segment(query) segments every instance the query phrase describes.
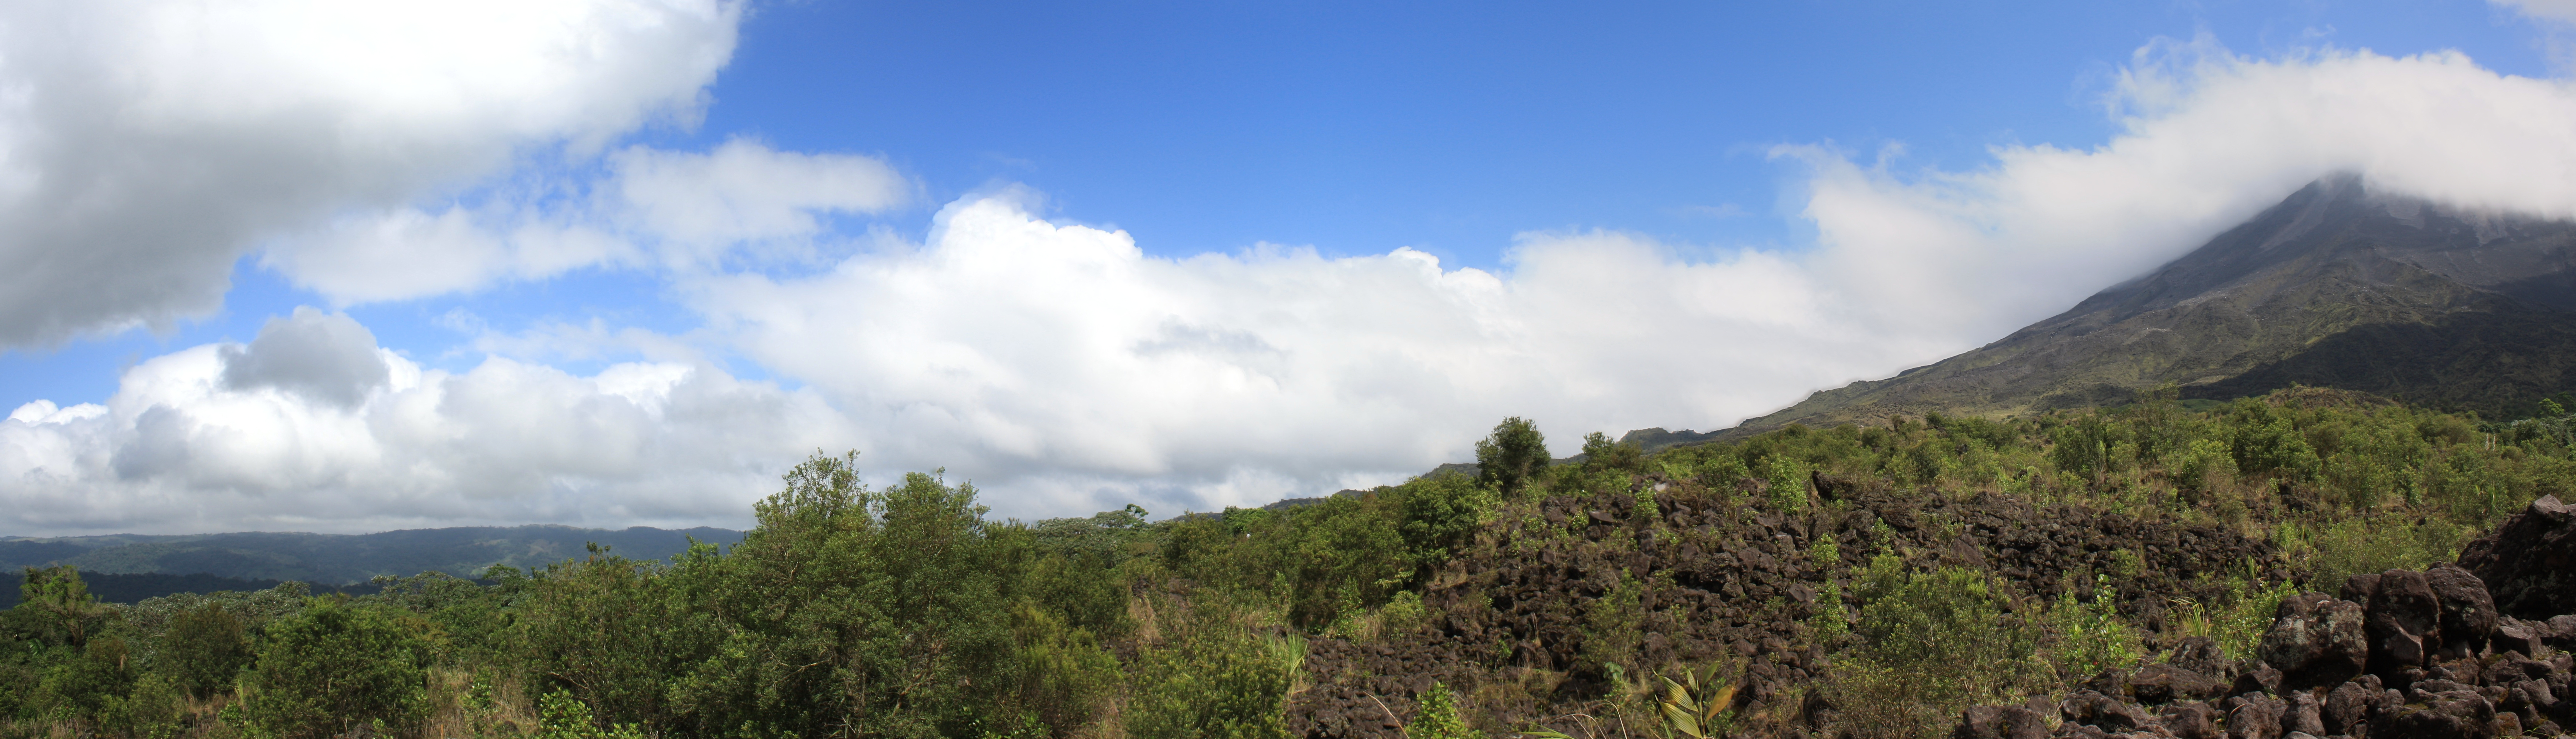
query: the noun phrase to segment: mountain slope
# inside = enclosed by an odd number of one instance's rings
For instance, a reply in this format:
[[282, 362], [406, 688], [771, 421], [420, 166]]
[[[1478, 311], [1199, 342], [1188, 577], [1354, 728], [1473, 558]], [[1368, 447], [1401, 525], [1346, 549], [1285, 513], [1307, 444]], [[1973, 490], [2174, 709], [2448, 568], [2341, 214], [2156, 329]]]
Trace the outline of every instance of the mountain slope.
[[595, 543], [610, 547], [615, 554], [638, 559], [660, 559], [685, 551], [691, 540], [727, 545], [740, 541], [741, 531], [701, 527], [677, 531], [640, 527], [612, 530], [533, 525], [516, 527], [477, 527], [407, 530], [357, 535], [258, 532], [170, 536], [119, 535], [44, 539], [0, 539], [0, 573], [24, 567], [68, 564], [90, 573], [212, 574], [216, 576], [260, 580], [290, 580], [329, 585], [363, 582], [377, 575], [409, 576], [432, 570], [473, 578], [495, 563], [524, 568], [541, 566], [586, 555], [586, 544]]
[[2184, 397], [2221, 399], [2252, 395], [2295, 384], [2367, 391], [2429, 406], [2493, 414], [2517, 412], [2576, 378], [2576, 224], [2464, 212], [2411, 198], [2369, 192], [2356, 177], [2340, 176], [2314, 182], [2272, 208], [2162, 268], [2094, 295], [2067, 311], [1978, 349], [1888, 378], [1819, 392], [1799, 403], [1724, 432], [1736, 436], [1797, 423], [1820, 425], [1929, 413], [1999, 415], [2117, 404], [2165, 383], [2179, 384]]

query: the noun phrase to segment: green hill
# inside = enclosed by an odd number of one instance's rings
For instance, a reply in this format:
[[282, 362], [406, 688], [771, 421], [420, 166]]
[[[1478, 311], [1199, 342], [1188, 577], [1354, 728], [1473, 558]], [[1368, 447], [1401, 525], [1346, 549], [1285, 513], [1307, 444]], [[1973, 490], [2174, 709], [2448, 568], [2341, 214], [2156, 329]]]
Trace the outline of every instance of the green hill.
[[615, 530], [534, 525], [514, 527], [475, 527], [407, 530], [355, 535], [262, 532], [161, 536], [133, 535], [0, 539], [0, 571], [65, 564], [93, 573], [118, 574], [208, 575], [249, 580], [300, 581], [321, 585], [359, 584], [380, 575], [407, 576], [433, 571], [470, 579], [496, 563], [528, 569], [582, 556], [591, 542], [606, 546], [618, 554], [637, 559], [663, 559], [686, 550], [691, 540], [729, 545], [740, 540], [742, 532], [702, 527], [675, 531], [643, 527]]

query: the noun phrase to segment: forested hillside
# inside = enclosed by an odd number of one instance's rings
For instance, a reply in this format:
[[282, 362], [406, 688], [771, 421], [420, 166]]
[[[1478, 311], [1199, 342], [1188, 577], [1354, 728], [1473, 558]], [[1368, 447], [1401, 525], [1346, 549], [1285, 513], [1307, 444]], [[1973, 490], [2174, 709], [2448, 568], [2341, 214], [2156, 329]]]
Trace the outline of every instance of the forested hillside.
[[2342, 592], [2351, 575], [2434, 566], [2542, 495], [2576, 493], [2576, 418], [2560, 410], [2507, 424], [2427, 411], [2356, 393], [2299, 388], [2191, 412], [2168, 391], [2120, 408], [2008, 418], [1901, 417], [1877, 426], [1800, 427], [1651, 454], [1592, 435], [1579, 462], [1557, 465], [1537, 427], [1510, 418], [1478, 450], [1478, 476], [1445, 474], [1280, 511], [1236, 510], [1150, 522], [1139, 508], [1033, 523], [991, 520], [972, 488], [920, 473], [881, 489], [858, 484], [856, 455], [813, 458], [787, 476], [738, 546], [645, 561], [598, 549], [538, 568], [492, 567], [487, 585], [436, 574], [405, 578], [372, 595], [313, 597], [295, 587], [101, 605], [69, 569], [28, 570], [25, 603], [1, 615], [0, 736], [418, 736], [1389, 737], [1940, 736], [2003, 705], [2041, 722], [2012, 731], [2101, 732], [2071, 705], [2158, 703], [2159, 717], [2204, 710], [2251, 728], [2232, 706], [2295, 690], [2273, 671], [2269, 633], [2302, 591]]
[[204, 574], [226, 578], [300, 581], [328, 586], [361, 584], [383, 575], [409, 576], [430, 570], [467, 578], [496, 563], [525, 568], [552, 563], [581, 553], [586, 542], [604, 545], [631, 556], [659, 559], [687, 550], [693, 540], [728, 545], [740, 539], [740, 531], [705, 527], [677, 530], [636, 527], [620, 530], [583, 529], [565, 526], [533, 525], [512, 527], [467, 527], [403, 530], [356, 535], [266, 532], [183, 535], [124, 535], [0, 539], [0, 568], [71, 566], [88, 573], [186, 575]]

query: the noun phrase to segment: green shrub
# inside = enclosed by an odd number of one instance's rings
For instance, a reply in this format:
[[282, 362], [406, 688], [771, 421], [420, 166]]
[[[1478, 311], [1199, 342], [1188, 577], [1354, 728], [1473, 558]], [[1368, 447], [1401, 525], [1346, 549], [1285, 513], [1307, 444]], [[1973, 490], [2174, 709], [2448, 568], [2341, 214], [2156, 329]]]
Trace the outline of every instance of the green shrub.
[[1854, 629], [1866, 642], [1837, 662], [1828, 690], [1845, 709], [1849, 729], [1859, 736], [1930, 737], [1944, 734], [1959, 712], [1969, 705], [2011, 703], [2054, 684], [2049, 668], [2039, 657], [2039, 629], [2007, 613], [2008, 598], [1995, 590], [1985, 574], [1958, 566], [1911, 572], [1896, 555], [1879, 555], [1863, 573], [1857, 589], [1863, 604]]
[[1597, 431], [1586, 434], [1582, 450], [1586, 464], [1592, 467], [1633, 471], [1642, 470], [1644, 457], [1642, 448], [1634, 444], [1620, 443], [1609, 438], [1606, 434]]
[[2048, 614], [2053, 637], [2048, 654], [2058, 668], [2060, 678], [2071, 682], [2089, 678], [2111, 669], [2129, 670], [2143, 659], [2144, 648], [2137, 631], [2118, 616], [2107, 576], [2098, 580], [2091, 599], [2079, 600], [2073, 588], [2066, 590]]
[[2196, 503], [2212, 491], [2219, 489], [2238, 474], [2231, 446], [2225, 441], [2202, 438], [2189, 441], [2177, 454], [2171, 472], [2174, 483], [2185, 492], [2188, 500]]
[[1169, 639], [1140, 651], [1125, 725], [1129, 735], [1138, 739], [1214, 739], [1234, 737], [1265, 739], [1285, 737], [1282, 703], [1293, 680], [1300, 655], [1235, 622], [1235, 608], [1222, 604], [1202, 601], [1187, 623], [1179, 624]]
[[537, 739], [643, 739], [644, 734], [636, 724], [619, 724], [602, 728], [589, 706], [566, 691], [558, 689], [542, 696], [539, 702], [540, 724]]
[[1499, 500], [1496, 490], [1462, 474], [1439, 474], [1412, 480], [1390, 491], [1400, 498], [1403, 537], [1415, 563], [1425, 569], [1447, 560], [1451, 552], [1468, 541], [1489, 519]]
[[1641, 605], [1644, 584], [1624, 570], [1615, 586], [1591, 603], [1584, 614], [1583, 641], [1578, 654], [1578, 670], [1593, 671], [1615, 682], [1623, 680], [1640, 665], [1631, 664], [1643, 639], [1642, 626], [1645, 613]]
[[221, 603], [209, 601], [171, 618], [163, 637], [157, 661], [161, 670], [172, 676], [178, 687], [198, 697], [208, 697], [231, 686], [236, 676], [250, 661], [251, 653], [247, 619], [235, 614]]
[[244, 714], [251, 725], [268, 734], [289, 739], [335, 736], [357, 726], [379, 723], [399, 729], [413, 725], [426, 715], [426, 667], [430, 645], [382, 610], [318, 599], [302, 613], [270, 625], [257, 653], [256, 665], [244, 676]]
[[2436, 563], [2454, 560], [2474, 531], [2445, 520], [2393, 513], [2348, 519], [2322, 527], [2309, 538], [2304, 556], [2310, 589], [2329, 593], [2338, 592], [2350, 575], [2382, 572], [2389, 569], [2422, 569]]
[[1099, 644], [1089, 631], [1072, 625], [1033, 603], [1023, 602], [1014, 607], [1014, 639], [1021, 670], [1017, 704], [1029, 714], [1028, 720], [1069, 731], [1091, 724], [1123, 680], [1117, 657]]
[[1811, 482], [1808, 467], [1800, 460], [1784, 455], [1774, 455], [1768, 458], [1768, 470], [1767, 481], [1774, 506], [1785, 511], [1804, 511], [1810, 501], [1809, 489]]
[[1459, 714], [1455, 696], [1445, 684], [1435, 682], [1431, 690], [1421, 697], [1421, 707], [1414, 720], [1405, 726], [1404, 735], [1409, 739], [1485, 739], [1485, 734], [1466, 723]]

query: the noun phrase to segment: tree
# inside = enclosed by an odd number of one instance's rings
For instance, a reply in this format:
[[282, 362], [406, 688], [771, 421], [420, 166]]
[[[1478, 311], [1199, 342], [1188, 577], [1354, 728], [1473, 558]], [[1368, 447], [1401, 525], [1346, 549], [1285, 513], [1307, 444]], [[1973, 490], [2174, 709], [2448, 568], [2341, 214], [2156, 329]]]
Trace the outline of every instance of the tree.
[[208, 602], [196, 608], [185, 611], [172, 618], [163, 639], [163, 660], [169, 673], [192, 695], [203, 698], [229, 687], [238, 673], [249, 661], [251, 655], [246, 621], [217, 602]]
[[1450, 473], [1417, 479], [1391, 490], [1401, 495], [1402, 533], [1417, 567], [1417, 577], [1426, 577], [1430, 569], [1447, 560], [1454, 549], [1464, 544], [1485, 523], [1497, 502], [1492, 488], [1481, 485], [1461, 474]]
[[1529, 479], [1546, 468], [1551, 459], [1543, 437], [1532, 422], [1517, 416], [1504, 418], [1487, 438], [1476, 443], [1476, 451], [1480, 481], [1493, 486], [1507, 498], [1525, 487]]
[[87, 643], [87, 623], [108, 613], [107, 607], [95, 601], [75, 568], [67, 564], [48, 568], [26, 567], [21, 590], [23, 603], [51, 615], [65, 627], [69, 645], [80, 647]]
[[378, 722], [397, 728], [410, 726], [425, 716], [427, 705], [425, 691], [429, 643], [381, 609], [357, 607], [317, 598], [302, 613], [269, 625], [254, 667], [244, 679], [244, 712], [248, 720], [264, 732], [286, 739], [334, 736], [356, 726]]
[[[927, 737], [973, 735], [979, 723], [1003, 723], [998, 698], [1017, 684], [1006, 577], [992, 534], [971, 485], [949, 486], [935, 474], [908, 474], [900, 484], [874, 490], [860, 484], [853, 455], [812, 457], [786, 475], [787, 488], [754, 506], [758, 527], [704, 571], [714, 579], [696, 600], [719, 618], [722, 643], [672, 683], [668, 692], [677, 711], [694, 713], [695, 727], [675, 726], [664, 733], [806, 736]], [[684, 563], [672, 575], [686, 579], [701, 571]]]
[[1643, 448], [1635, 444], [1613, 441], [1603, 433], [1595, 431], [1586, 435], [1583, 447], [1586, 462], [1594, 468], [1636, 470], [1642, 466], [1644, 458]]

